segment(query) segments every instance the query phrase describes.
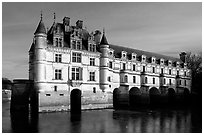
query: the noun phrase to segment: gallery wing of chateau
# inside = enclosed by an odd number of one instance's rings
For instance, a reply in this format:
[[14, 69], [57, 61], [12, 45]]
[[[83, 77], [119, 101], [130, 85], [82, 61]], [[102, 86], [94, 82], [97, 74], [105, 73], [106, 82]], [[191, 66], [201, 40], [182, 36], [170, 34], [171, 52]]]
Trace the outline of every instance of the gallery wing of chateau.
[[51, 104], [67, 102], [69, 96], [72, 90], [78, 89], [82, 92], [82, 96], [90, 96], [105, 93], [113, 93], [114, 89], [120, 89], [121, 92], [127, 92], [133, 89], [138, 90], [142, 93], [148, 93], [153, 88], [158, 89], [160, 93], [164, 93], [169, 89], [170, 89], [177, 93], [182, 92], [184, 89], [190, 91], [191, 82], [190, 69], [187, 68], [186, 63], [186, 55], [183, 51], [180, 55], [180, 59], [149, 52], [126, 47], [126, 46], [113, 45], [108, 42], [104, 30], [102, 34], [99, 30], [89, 33], [83, 26], [83, 21], [78, 20], [74, 26], [70, 25], [70, 17], [64, 17], [62, 23], [58, 23], [54, 21], [48, 32], [45, 28], [42, 17], [34, 34], [33, 42], [29, 51], [29, 79], [34, 81], [34, 83], [39, 92], [40, 104]]

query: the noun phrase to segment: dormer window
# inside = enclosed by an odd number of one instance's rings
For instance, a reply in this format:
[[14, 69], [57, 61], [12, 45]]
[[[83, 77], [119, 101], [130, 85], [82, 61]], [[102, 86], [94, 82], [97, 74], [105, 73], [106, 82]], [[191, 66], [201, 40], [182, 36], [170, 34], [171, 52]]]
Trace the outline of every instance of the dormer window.
[[132, 53], [132, 60], [136, 60], [136, 54], [134, 53]]
[[176, 67], [179, 67], [180, 65], [180, 63], [178, 62], [176, 62]]
[[172, 61], [170, 59], [168, 62], [168, 66], [172, 66]]
[[122, 58], [126, 58], [127, 52], [123, 51], [122, 52]]
[[152, 57], [151, 60], [152, 63], [155, 63], [156, 58], [154, 57]]
[[81, 49], [81, 43], [82, 42], [73, 40], [72, 43], [72, 49], [82, 50]]
[[163, 65], [164, 63], [164, 59], [160, 59], [160, 64]]
[[186, 69], [187, 65], [186, 63], [182, 64], [184, 65], [184, 69], [185, 67]]
[[62, 39], [60, 38], [55, 38], [55, 46], [58, 47], [62, 47]]
[[77, 49], [80, 50], [81, 46], [81, 42], [79, 41], [77, 41]]
[[72, 41], [72, 49], [76, 49], [76, 41]]
[[146, 56], [144, 55], [142, 55], [142, 62], [145, 62], [146, 60]]
[[96, 46], [93, 44], [89, 44], [89, 51], [94, 52], [95, 52], [96, 48], [95, 50]]
[[113, 50], [110, 50], [109, 55], [112, 56], [113, 56], [114, 53]]

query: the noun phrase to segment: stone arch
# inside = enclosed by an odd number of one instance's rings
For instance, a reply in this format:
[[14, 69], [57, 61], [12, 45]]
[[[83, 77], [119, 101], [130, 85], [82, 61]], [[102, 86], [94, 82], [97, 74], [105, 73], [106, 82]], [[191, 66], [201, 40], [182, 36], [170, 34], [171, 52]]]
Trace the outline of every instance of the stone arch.
[[119, 106], [119, 96], [120, 92], [119, 88], [115, 88], [113, 91], [113, 106], [116, 110]]
[[135, 87], [132, 87], [129, 91], [129, 105], [130, 107], [134, 107], [138, 106], [141, 102], [141, 94], [142, 94], [139, 88]]
[[174, 105], [175, 103], [176, 97], [176, 93], [174, 89], [173, 88], [169, 88], [168, 91], [168, 104], [170, 105]]
[[70, 106], [71, 112], [78, 113], [76, 112], [80, 113], [81, 111], [81, 90], [77, 89], [73, 89], [71, 92], [71, 94], [70, 99], [71, 97], [70, 102], [71, 102]]
[[190, 90], [188, 88], [184, 88], [183, 96], [184, 104], [187, 105], [190, 103]]
[[158, 105], [158, 104], [160, 101], [160, 93], [159, 89], [155, 88], [157, 87], [151, 87], [153, 88], [149, 89], [149, 95], [150, 101], [150, 105]]

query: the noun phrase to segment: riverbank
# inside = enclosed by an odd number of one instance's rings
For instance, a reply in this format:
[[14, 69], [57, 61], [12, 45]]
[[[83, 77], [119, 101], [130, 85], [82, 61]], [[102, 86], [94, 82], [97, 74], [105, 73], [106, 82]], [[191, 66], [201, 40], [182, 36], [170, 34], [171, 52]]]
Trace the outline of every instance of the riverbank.
[[[70, 105], [68, 106], [49, 106], [39, 107], [39, 111], [40, 113], [45, 112], [61, 112], [70, 111]], [[86, 104], [88, 105], [83, 105], [81, 106], [81, 110], [92, 110], [107, 109], [113, 109], [113, 104]]]

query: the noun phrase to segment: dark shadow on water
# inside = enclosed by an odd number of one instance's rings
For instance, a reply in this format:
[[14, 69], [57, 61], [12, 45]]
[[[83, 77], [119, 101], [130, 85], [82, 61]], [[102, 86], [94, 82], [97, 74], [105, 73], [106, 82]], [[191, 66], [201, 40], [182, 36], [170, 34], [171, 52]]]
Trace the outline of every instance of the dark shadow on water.
[[70, 112], [70, 122], [71, 120], [70, 128], [70, 132], [73, 133], [80, 133], [81, 131], [81, 122], [82, 124], [81, 117], [81, 112]]
[[27, 112], [19, 111], [17, 112], [15, 112], [11, 113], [11, 124], [12, 132], [15, 133], [37, 133], [38, 131], [38, 114], [37, 114], [30, 116], [29, 115]]

